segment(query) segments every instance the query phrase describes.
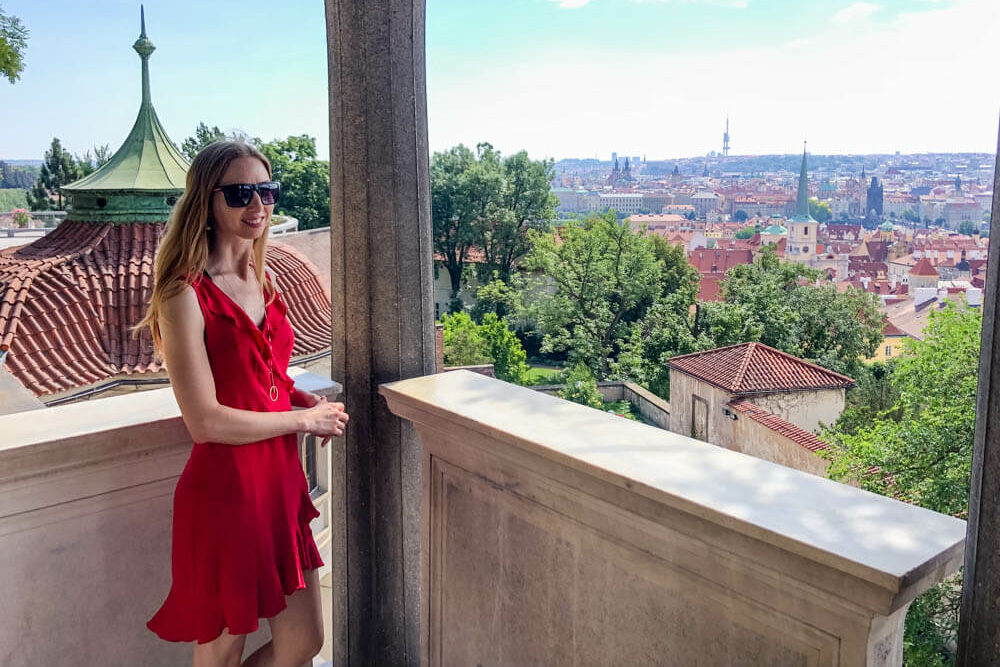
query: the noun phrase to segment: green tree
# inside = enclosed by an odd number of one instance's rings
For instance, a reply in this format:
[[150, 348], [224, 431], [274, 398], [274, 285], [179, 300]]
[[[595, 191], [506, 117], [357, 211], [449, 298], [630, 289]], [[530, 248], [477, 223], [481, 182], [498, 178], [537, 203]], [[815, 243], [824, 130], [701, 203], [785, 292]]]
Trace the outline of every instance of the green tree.
[[978, 233], [978, 226], [975, 222], [968, 220], [964, 220], [959, 223], [958, 232], [964, 235], [971, 236]]
[[482, 245], [485, 276], [496, 272], [504, 282], [509, 282], [515, 265], [530, 249], [529, 233], [550, 231], [558, 199], [551, 193], [552, 160], [532, 161], [524, 150], [501, 159], [498, 153], [487, 144], [480, 144], [479, 160], [489, 167], [500, 171], [501, 178], [490, 181], [500, 186], [500, 192], [494, 195], [496, 203], [485, 221]]
[[0, 7], [0, 74], [6, 77], [11, 84], [15, 83], [20, 77], [25, 65], [24, 56], [27, 46], [27, 39], [30, 33], [18, 17], [7, 15]]
[[444, 362], [446, 366], [462, 366], [484, 364], [490, 361], [488, 344], [478, 326], [466, 312], [458, 312], [442, 315], [441, 322], [443, 327], [444, 349]]
[[755, 227], [750, 226], [739, 230], [735, 233], [734, 237], [740, 240], [744, 240], [752, 238], [756, 232]]
[[746, 211], [739, 209], [734, 214], [733, 219], [738, 222], [745, 222], [749, 217]]
[[441, 319], [443, 327], [445, 364], [453, 366], [473, 365], [489, 363], [493, 364], [495, 378], [518, 384], [526, 384], [529, 368], [526, 362], [526, 355], [521, 343], [504, 318], [498, 317], [494, 312], [484, 315], [482, 323], [478, 325], [465, 311], [445, 315]]
[[884, 320], [876, 296], [852, 288], [842, 293], [835, 287], [813, 285], [819, 272], [799, 263], [781, 261], [773, 248], [765, 248], [753, 263], [737, 266], [730, 270], [723, 285], [723, 301], [705, 305], [704, 322], [700, 324], [719, 346], [756, 340], [791, 354], [814, 362], [838, 372], [850, 374], [858, 370], [863, 360], [871, 356], [881, 341]]
[[256, 139], [252, 141], [270, 161], [274, 180], [281, 181], [281, 192], [276, 212], [298, 218], [300, 230], [329, 226], [330, 222], [330, 197], [329, 162], [317, 159], [316, 139], [305, 134], [266, 142]]
[[520, 341], [510, 328], [507, 321], [493, 313], [486, 313], [479, 327], [482, 338], [486, 343], [489, 356], [493, 363], [495, 377], [505, 381], [523, 385], [527, 383], [529, 367], [526, 362], [526, 354]]
[[828, 202], [821, 202], [813, 198], [809, 198], [809, 208], [810, 214], [817, 222], [824, 223], [830, 221], [833, 217], [832, 211]]
[[597, 388], [596, 380], [589, 367], [582, 363], [577, 363], [566, 374], [565, 383], [558, 393], [559, 397], [579, 404], [598, 409], [603, 409], [602, 397]]
[[53, 138], [50, 148], [45, 154], [39, 176], [29, 196], [29, 204], [33, 210], [47, 210], [52, 208], [51, 196], [55, 195], [57, 199], [56, 210], [64, 210], [65, 206], [60, 187], [79, 179], [84, 174], [78, 159], [63, 148], [58, 138]]
[[227, 139], [227, 135], [217, 126], [208, 127], [204, 122], [199, 122], [195, 130], [195, 134], [183, 140], [180, 147], [181, 151], [189, 161], [192, 161], [197, 154], [203, 149], [214, 142]]
[[613, 211], [587, 218], [581, 226], [565, 226], [560, 233], [561, 243], [552, 235], [538, 235], [525, 265], [541, 274], [548, 285], [536, 285], [524, 293], [524, 302], [529, 319], [534, 319], [543, 335], [542, 352], [566, 352], [571, 362], [585, 364], [597, 378], [605, 377], [611, 364], [616, 361], [623, 341], [628, 337], [632, 324], [643, 317], [662, 292], [661, 263], [657, 258], [652, 241], [617, 221]]
[[906, 220], [913, 223], [919, 223], [920, 219], [919, 215], [911, 209], [907, 209], [902, 212], [902, 217]]
[[[908, 340], [892, 372], [892, 384], [899, 397], [891, 408], [877, 412], [867, 424], [860, 424], [845, 410], [845, 416], [822, 436], [831, 444], [829, 476], [859, 484], [862, 488], [964, 519], [967, 515], [974, 433], [982, 311], [949, 303], [942, 310], [931, 313], [924, 341]], [[961, 584], [958, 577], [953, 577], [916, 600], [907, 615], [904, 642], [906, 664], [935, 665], [952, 664]]]
[[462, 144], [433, 155], [430, 166], [431, 206], [434, 251], [441, 257], [450, 278], [452, 301], [456, 300], [462, 284], [463, 272], [472, 252], [482, 245], [485, 226], [492, 215], [501, 208], [500, 194], [502, 187], [502, 176], [496, 155], [489, 144], [479, 144], [476, 154]]

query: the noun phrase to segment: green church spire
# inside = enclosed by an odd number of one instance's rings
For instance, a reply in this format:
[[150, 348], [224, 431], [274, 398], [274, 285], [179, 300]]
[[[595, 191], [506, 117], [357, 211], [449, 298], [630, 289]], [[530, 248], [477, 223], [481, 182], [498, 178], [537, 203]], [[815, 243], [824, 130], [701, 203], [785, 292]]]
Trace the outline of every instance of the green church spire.
[[803, 153], [799, 178], [795, 214], [789, 221], [792, 222], [815, 222], [810, 213], [809, 205], [807, 171], [806, 142], [804, 142]]
[[149, 58], [156, 48], [147, 36], [143, 8], [141, 8], [141, 32], [133, 47], [141, 59], [141, 104], [133, 127], [123, 144], [107, 163], [86, 177], [63, 187], [62, 191], [71, 197], [72, 208], [66, 219], [121, 222], [161, 222], [165, 221], [176, 198], [183, 193], [189, 164], [172, 142], [158, 119], [151, 100], [149, 66]]

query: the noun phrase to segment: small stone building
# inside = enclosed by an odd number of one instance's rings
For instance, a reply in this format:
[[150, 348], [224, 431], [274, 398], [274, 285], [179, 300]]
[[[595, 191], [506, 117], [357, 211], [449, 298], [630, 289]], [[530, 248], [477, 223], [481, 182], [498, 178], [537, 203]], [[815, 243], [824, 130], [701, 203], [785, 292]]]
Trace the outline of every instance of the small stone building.
[[671, 430], [719, 446], [822, 476], [828, 464], [815, 454], [826, 447], [813, 433], [823, 424], [834, 424], [844, 408], [846, 389], [854, 385], [854, 380], [760, 343], [751, 342], [675, 357], [669, 361], [670, 381]]

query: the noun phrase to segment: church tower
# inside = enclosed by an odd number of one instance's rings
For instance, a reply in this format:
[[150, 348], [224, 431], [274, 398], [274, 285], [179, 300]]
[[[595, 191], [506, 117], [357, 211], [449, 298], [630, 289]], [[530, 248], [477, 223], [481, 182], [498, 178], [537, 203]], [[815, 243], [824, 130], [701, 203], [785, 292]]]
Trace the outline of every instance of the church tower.
[[798, 185], [795, 214], [788, 221], [788, 233], [786, 251], [786, 257], [794, 261], [808, 263], [815, 258], [819, 223], [810, 215], [809, 204], [806, 149], [804, 145]]

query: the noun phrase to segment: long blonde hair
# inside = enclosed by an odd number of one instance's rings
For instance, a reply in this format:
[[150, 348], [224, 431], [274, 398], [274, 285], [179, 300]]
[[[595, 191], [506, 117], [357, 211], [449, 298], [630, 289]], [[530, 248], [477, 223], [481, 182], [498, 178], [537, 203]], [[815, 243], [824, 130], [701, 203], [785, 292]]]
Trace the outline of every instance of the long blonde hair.
[[[213, 191], [219, 184], [225, 172], [233, 161], [242, 157], [254, 157], [262, 162], [270, 178], [272, 173], [269, 161], [256, 147], [241, 141], [220, 141], [211, 144], [198, 153], [187, 172], [185, 192], [178, 200], [167, 222], [166, 229], [155, 256], [153, 289], [146, 315], [132, 330], [135, 336], [146, 326], [150, 329], [157, 352], [162, 347], [159, 326], [163, 305], [204, 273], [214, 235], [211, 225], [211, 204]], [[274, 298], [273, 286], [265, 278], [265, 254], [268, 231], [266, 226], [263, 234], [253, 242], [253, 268], [267, 302]]]

